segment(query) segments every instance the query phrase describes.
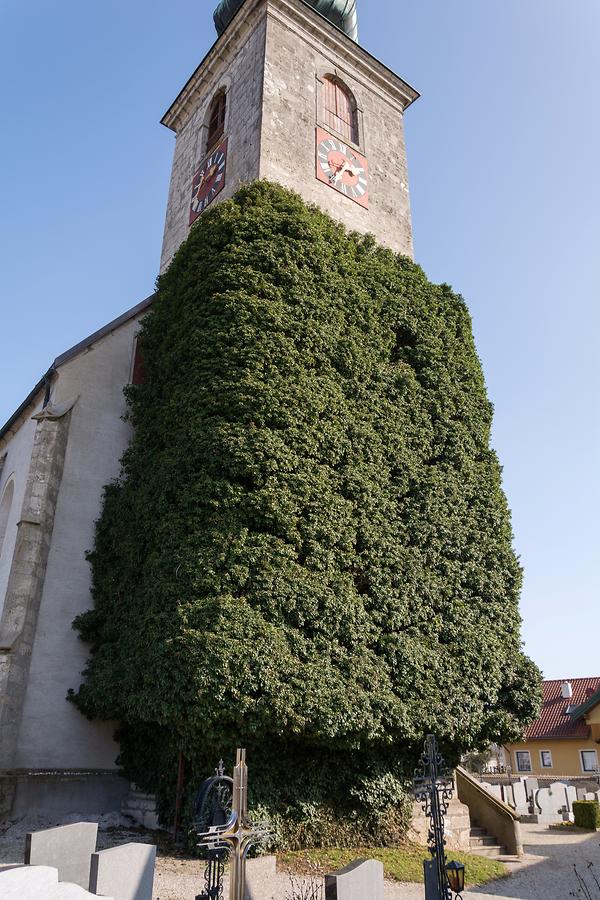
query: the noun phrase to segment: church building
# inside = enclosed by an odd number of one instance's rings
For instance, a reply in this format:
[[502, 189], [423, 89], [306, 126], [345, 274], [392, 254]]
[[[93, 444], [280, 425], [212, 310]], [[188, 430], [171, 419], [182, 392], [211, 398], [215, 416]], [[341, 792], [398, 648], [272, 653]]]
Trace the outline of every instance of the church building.
[[[131, 439], [130, 425], [122, 419], [126, 409], [123, 387], [144, 377], [135, 342], [141, 321], [152, 302], [151, 296], [56, 358], [0, 432], [0, 815], [21, 815], [28, 811], [92, 814], [118, 810], [129, 786], [119, 775], [114, 723], [88, 721], [66, 697], [78, 688], [89, 651], [72, 628], [74, 618], [92, 606], [88, 553], [94, 542], [94, 525], [101, 512], [104, 486], [119, 476], [120, 460]], [[214, 15], [218, 38], [161, 120], [176, 136], [160, 269], [162, 273], [204, 210], [232, 196], [241, 184], [264, 178], [290, 188], [350, 229], [373, 234], [379, 243], [412, 257], [412, 240], [403, 114], [419, 93], [358, 44], [356, 0], [222, 0]]]

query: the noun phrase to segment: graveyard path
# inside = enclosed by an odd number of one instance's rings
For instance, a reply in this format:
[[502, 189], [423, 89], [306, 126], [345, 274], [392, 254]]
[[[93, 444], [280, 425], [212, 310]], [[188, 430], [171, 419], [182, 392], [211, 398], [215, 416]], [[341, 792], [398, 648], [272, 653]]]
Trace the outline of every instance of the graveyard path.
[[[546, 825], [522, 825], [526, 856], [518, 862], [511, 858], [505, 860], [511, 874], [507, 877], [464, 893], [464, 900], [487, 900], [491, 897], [505, 900], [568, 900], [570, 892], [575, 892], [578, 887], [574, 869], [575, 864], [590, 885], [592, 897], [600, 899], [600, 889], [594, 885], [586, 864], [593, 861], [600, 882], [600, 833], [550, 831]], [[193, 888], [197, 889], [198, 877], [197, 868], [193, 874], [183, 861], [163, 858], [158, 860], [154, 894], [154, 900], [187, 900], [195, 895]], [[281, 871], [260, 885], [259, 893], [253, 900], [281, 900], [290, 894], [288, 876]], [[403, 884], [385, 881], [385, 900], [423, 900], [423, 886], [419, 884]]]
[[[600, 882], [600, 833], [575, 830], [549, 830], [546, 825], [522, 824], [522, 834], [526, 856], [522, 861], [508, 864], [511, 874], [505, 879], [491, 883], [478, 889], [481, 896], [517, 898], [521, 900], [566, 900], [578, 887], [574, 866], [584, 875], [589, 886], [592, 896], [600, 898], [600, 889], [593, 881], [593, 871]], [[594, 869], [588, 871], [588, 863], [593, 863]]]
[[[464, 900], [486, 900], [492, 896], [502, 900], [568, 900], [570, 893], [577, 891], [578, 885], [574, 865], [585, 878], [592, 897], [600, 899], [600, 888], [593, 882], [592, 870], [600, 882], [600, 832], [595, 834], [581, 831], [550, 831], [546, 825], [536, 825], [522, 824], [522, 833], [526, 856], [518, 862], [511, 858], [505, 860], [510, 872], [509, 876], [464, 893]], [[385, 900], [422, 900], [423, 890], [422, 885], [386, 883]], [[595, 865], [593, 870], [587, 868], [589, 861]]]
[[[591, 896], [600, 900], [600, 887], [594, 885], [586, 864], [593, 862], [600, 883], [600, 833], [573, 831], [551, 831], [544, 825], [521, 825], [526, 855], [520, 862], [506, 860], [511, 874], [507, 877], [464, 893], [464, 900], [487, 900], [492, 897], [502, 900], [568, 900], [570, 893], [576, 891], [578, 886], [574, 870], [574, 864], [589, 883]], [[195, 861], [164, 855], [157, 858], [153, 900], [189, 900], [197, 895], [202, 885], [202, 871]], [[0, 828], [0, 864], [22, 863], [25, 831], [58, 823], [22, 821], [7, 830]], [[283, 900], [289, 893], [290, 884], [286, 873], [279, 872], [264, 879], [254, 900]], [[385, 900], [423, 900], [423, 886], [418, 884], [404, 884], [385, 882]], [[99, 847], [109, 846], [129, 840], [152, 842], [152, 836], [109, 827], [99, 833]]]

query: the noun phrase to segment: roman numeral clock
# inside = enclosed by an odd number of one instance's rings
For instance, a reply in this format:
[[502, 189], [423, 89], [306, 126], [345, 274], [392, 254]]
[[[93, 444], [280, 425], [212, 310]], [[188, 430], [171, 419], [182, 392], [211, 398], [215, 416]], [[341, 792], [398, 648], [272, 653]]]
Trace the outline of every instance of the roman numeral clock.
[[192, 193], [189, 217], [189, 226], [193, 223], [222, 190], [225, 185], [226, 175], [227, 153], [228, 141], [226, 137], [220, 144], [207, 155], [194, 175], [192, 182]]
[[331, 135], [321, 128], [317, 128], [316, 169], [317, 178], [361, 206], [368, 209], [369, 202], [368, 185], [368, 160], [342, 140]]

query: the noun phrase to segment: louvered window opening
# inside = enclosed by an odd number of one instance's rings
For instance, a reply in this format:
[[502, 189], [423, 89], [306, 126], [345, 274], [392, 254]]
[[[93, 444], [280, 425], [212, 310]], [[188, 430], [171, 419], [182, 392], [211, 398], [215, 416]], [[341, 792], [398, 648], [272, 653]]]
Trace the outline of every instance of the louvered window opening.
[[226, 97], [225, 93], [219, 93], [212, 102], [208, 128], [207, 151], [217, 142], [224, 133], [224, 129], [226, 109]]
[[358, 131], [356, 111], [352, 96], [348, 90], [334, 78], [324, 78], [324, 116], [326, 125], [354, 144], [358, 144]]

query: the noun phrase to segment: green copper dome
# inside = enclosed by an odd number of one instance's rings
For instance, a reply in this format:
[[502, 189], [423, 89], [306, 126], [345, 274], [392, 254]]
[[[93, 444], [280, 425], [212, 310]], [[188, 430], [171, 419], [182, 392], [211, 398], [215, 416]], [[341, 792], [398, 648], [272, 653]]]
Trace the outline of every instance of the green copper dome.
[[[356, 0], [303, 0], [309, 5], [343, 31], [354, 41], [358, 40]], [[215, 25], [219, 36], [223, 33], [243, 4], [244, 0], [221, 0], [214, 14]]]

